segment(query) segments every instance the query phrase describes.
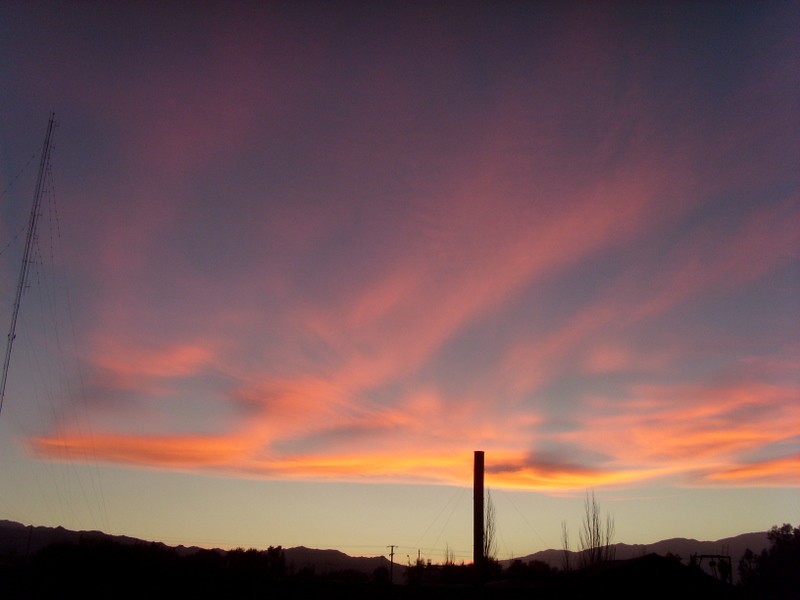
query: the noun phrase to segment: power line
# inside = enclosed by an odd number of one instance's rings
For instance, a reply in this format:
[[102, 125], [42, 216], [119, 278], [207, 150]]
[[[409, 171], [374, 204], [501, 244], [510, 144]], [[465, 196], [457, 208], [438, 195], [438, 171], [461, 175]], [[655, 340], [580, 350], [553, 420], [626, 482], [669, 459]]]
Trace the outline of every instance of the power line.
[[13, 177], [12, 177], [7, 185], [0, 195], [0, 199], [4, 198], [10, 191], [17, 181], [28, 168], [33, 161], [39, 153], [38, 149], [34, 151], [28, 160], [19, 172]]
[[527, 518], [512, 500], [510, 495], [502, 490], [498, 490], [502, 493], [501, 494], [512, 506], [522, 518], [523, 520], [533, 532], [546, 547], [547, 543], [533, 526]]

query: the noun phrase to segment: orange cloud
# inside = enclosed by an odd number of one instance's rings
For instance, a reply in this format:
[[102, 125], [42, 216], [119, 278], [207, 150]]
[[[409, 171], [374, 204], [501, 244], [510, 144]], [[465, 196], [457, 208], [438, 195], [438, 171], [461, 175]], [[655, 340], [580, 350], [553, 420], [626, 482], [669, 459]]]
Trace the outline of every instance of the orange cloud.
[[[564, 439], [582, 443], [590, 447], [601, 447], [623, 465], [649, 465], [689, 476], [696, 468], [708, 473], [702, 479], [706, 482], [720, 482], [732, 479], [737, 472], [742, 482], [751, 474], [757, 483], [761, 477], [756, 468], [733, 469], [730, 464], [745, 460], [740, 458], [778, 441], [792, 439], [799, 435], [800, 410], [794, 398], [794, 390], [757, 384], [702, 389], [682, 386], [647, 387], [639, 389], [632, 400], [626, 402], [598, 400], [581, 421], [582, 427], [576, 431], [559, 435]], [[775, 469], [773, 481], [791, 481], [793, 477], [779, 476], [777, 471], [791, 463], [776, 459], [771, 465]], [[712, 475], [718, 468], [729, 474]]]
[[612, 468], [594, 469], [565, 466], [556, 467], [536, 467], [522, 468], [509, 473], [490, 473], [492, 486], [516, 489], [547, 490], [569, 490], [593, 488], [606, 486], [629, 485], [663, 477], [674, 472], [668, 468], [616, 469]]
[[[487, 415], [485, 404], [477, 401], [453, 405], [431, 393], [410, 397], [404, 406], [387, 408], [375, 405], [314, 402], [315, 394], [330, 391], [322, 384], [302, 388], [308, 394], [267, 396], [252, 391], [256, 409], [241, 428], [217, 436], [106, 434], [82, 436], [61, 432], [32, 439], [32, 447], [39, 456], [59, 460], [94, 459], [140, 466], [234, 473], [271, 478], [470, 484], [469, 453], [475, 446], [487, 450], [487, 465], [492, 486], [523, 489], [558, 490], [640, 484], [647, 481], [668, 478], [690, 485], [796, 485], [797, 457], [751, 462], [739, 458], [773, 442], [798, 436], [799, 409], [773, 401], [782, 393], [757, 386], [711, 390], [641, 389], [641, 397], [624, 404], [622, 415], [606, 415], [609, 407], [600, 401], [582, 417], [578, 430], [549, 434], [536, 414]], [[524, 449], [533, 430], [541, 437], [574, 442], [581, 447], [602, 449], [607, 457], [596, 464], [553, 461]], [[302, 419], [292, 409], [295, 402], [305, 403]], [[753, 411], [747, 420], [740, 421], [742, 411]]]
[[800, 456], [790, 456], [776, 459], [760, 461], [721, 469], [699, 476], [699, 484], [741, 486], [800, 487]]
[[61, 460], [91, 459], [125, 464], [142, 465], [164, 468], [204, 468], [234, 464], [242, 458], [247, 448], [238, 438], [232, 437], [193, 436], [179, 435], [169, 436], [96, 434], [89, 436], [57, 435], [30, 439], [33, 450], [42, 457]]

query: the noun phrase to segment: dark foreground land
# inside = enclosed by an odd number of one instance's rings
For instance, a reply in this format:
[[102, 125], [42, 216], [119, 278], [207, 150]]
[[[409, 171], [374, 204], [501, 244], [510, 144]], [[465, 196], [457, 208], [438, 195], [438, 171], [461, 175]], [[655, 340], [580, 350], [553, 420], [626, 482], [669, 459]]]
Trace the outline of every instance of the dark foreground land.
[[[291, 552], [275, 546], [263, 551], [238, 549], [229, 551], [174, 547], [126, 538], [87, 534], [32, 549], [32, 528], [17, 526], [6, 529], [15, 535], [28, 531], [24, 546], [8, 543], [0, 557], [0, 600], [39, 598], [90, 598], [307, 599], [509, 599], [634, 598], [663, 599], [800, 599], [800, 528], [785, 525], [773, 528], [768, 535], [770, 546], [759, 553], [747, 551], [737, 566], [716, 569], [717, 578], [694, 566], [685, 564], [676, 556], [645, 555], [625, 560], [614, 560], [564, 572], [539, 561], [487, 564], [479, 570], [470, 565], [420, 563], [409, 567], [391, 566], [385, 559], [358, 559], [318, 572], [315, 564], [286, 561]], [[729, 584], [732, 569], [737, 569], [738, 585]], [[362, 571], [341, 565], [361, 565]], [[6, 542], [14, 542], [10, 533]]]
[[257, 598], [428, 599], [485, 598], [489, 599], [614, 597], [619, 598], [744, 598], [737, 588], [723, 583], [698, 570], [654, 554], [625, 561], [614, 561], [591, 568], [564, 573], [542, 565], [517, 565], [485, 574], [483, 583], [478, 582], [476, 572], [470, 567], [452, 565], [448, 568], [422, 565], [403, 574], [403, 583], [389, 584], [387, 570], [381, 569], [370, 575], [349, 571], [316, 575], [312, 568], [293, 573], [287, 572], [281, 548], [272, 548], [266, 551], [240, 550], [228, 552], [202, 551], [186, 556], [160, 545], [125, 545], [107, 541], [55, 544], [39, 551], [28, 560], [0, 566], [0, 598]]

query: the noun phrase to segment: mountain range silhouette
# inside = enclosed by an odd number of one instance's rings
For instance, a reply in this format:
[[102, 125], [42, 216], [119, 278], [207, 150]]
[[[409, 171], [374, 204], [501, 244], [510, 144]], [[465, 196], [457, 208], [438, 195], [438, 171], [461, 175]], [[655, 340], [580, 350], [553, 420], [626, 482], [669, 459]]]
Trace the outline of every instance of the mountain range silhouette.
[[[204, 549], [196, 546], [173, 546], [122, 535], [113, 535], [94, 530], [78, 531], [57, 527], [33, 526], [7, 520], [0, 520], [0, 563], [32, 554], [43, 548], [56, 543], [77, 543], [83, 540], [108, 540], [122, 544], [152, 544], [174, 549], [179, 555], [187, 556]], [[692, 554], [704, 555], [721, 554], [730, 556], [734, 569], [747, 549], [759, 553], [769, 545], [766, 531], [746, 533], [713, 541], [702, 541], [684, 538], [672, 538], [648, 544], [613, 544], [617, 561], [639, 558], [648, 554], [679, 556], [685, 564]], [[380, 567], [389, 567], [389, 560], [384, 557], [363, 557], [351, 556], [334, 549], [317, 549], [301, 546], [284, 549], [287, 567], [295, 571], [312, 568], [318, 573], [349, 570], [364, 573], [372, 573]], [[523, 562], [540, 561], [554, 568], [561, 568], [564, 563], [564, 551], [560, 549], [549, 549], [499, 562], [506, 567], [516, 559]], [[406, 566], [395, 562], [395, 569], [402, 569]], [[576, 564], [577, 552], [572, 552], [573, 558], [572, 563]]]

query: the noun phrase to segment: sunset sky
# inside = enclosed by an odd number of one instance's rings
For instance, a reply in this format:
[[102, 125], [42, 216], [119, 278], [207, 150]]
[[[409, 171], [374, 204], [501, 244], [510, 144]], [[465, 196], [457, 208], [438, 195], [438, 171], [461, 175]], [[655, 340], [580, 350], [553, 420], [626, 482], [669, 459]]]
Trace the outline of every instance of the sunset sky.
[[471, 453], [483, 449], [498, 522], [501, 558], [559, 547], [563, 520], [576, 537], [587, 490], [616, 519], [616, 541], [639, 544], [680, 536], [711, 540], [800, 520], [800, 5], [793, 2], [657, 3], [195, 2], [3, 2], [0, 10], [0, 326], [6, 338], [41, 147], [50, 110], [58, 122], [30, 286], [23, 299], [0, 426], [0, 518], [204, 546], [311, 546], [372, 556], [397, 543], [401, 563], [418, 553], [440, 561], [448, 544], [461, 560], [471, 558]]

